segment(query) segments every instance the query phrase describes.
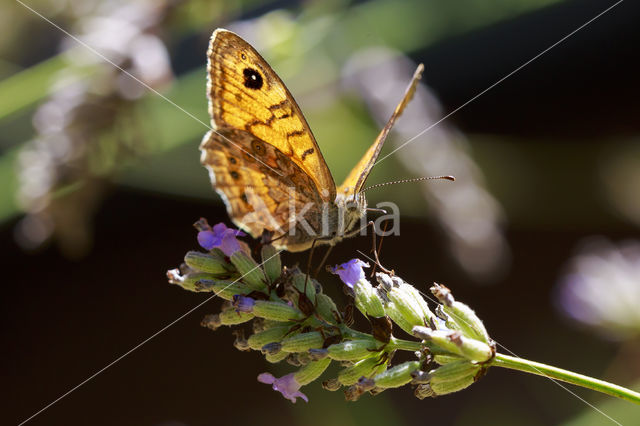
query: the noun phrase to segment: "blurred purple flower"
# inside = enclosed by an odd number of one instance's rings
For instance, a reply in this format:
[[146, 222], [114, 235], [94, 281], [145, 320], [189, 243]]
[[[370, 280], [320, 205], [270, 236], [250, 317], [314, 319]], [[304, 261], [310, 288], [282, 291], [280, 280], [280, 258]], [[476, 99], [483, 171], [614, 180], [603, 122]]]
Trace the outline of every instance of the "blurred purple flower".
[[257, 378], [259, 382], [267, 384], [272, 384], [272, 388], [276, 391], [280, 392], [284, 397], [295, 403], [298, 396], [308, 403], [308, 397], [299, 391], [301, 385], [295, 380], [294, 373], [288, 374], [280, 378], [275, 378], [271, 373], [262, 373]]
[[230, 256], [237, 251], [241, 250], [241, 246], [235, 237], [240, 236], [245, 236], [246, 234], [239, 230], [229, 228], [223, 223], [218, 223], [211, 229], [200, 231], [197, 236], [198, 242], [202, 247], [208, 250], [215, 248], [220, 248], [226, 256]]
[[355, 258], [345, 263], [338, 265], [334, 267], [330, 268], [332, 273], [337, 274], [344, 283], [351, 288], [353, 288], [353, 285], [360, 280], [365, 279], [365, 275], [363, 267], [369, 267], [369, 264], [359, 259]]
[[571, 318], [595, 329], [608, 338], [626, 339], [640, 334], [640, 279], [640, 243], [631, 241], [616, 246], [604, 239], [590, 239], [571, 261], [569, 269], [561, 281], [557, 289], [557, 302], [562, 311]]

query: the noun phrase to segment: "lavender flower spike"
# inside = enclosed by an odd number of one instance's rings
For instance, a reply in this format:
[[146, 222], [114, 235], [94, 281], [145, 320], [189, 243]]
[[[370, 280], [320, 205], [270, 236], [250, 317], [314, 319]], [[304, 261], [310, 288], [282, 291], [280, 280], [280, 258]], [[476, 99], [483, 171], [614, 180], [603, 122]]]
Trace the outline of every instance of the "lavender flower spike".
[[197, 236], [198, 242], [202, 247], [208, 250], [215, 248], [220, 248], [226, 256], [230, 256], [237, 251], [241, 250], [240, 244], [235, 237], [240, 236], [245, 236], [246, 234], [239, 230], [229, 228], [223, 223], [218, 223], [211, 229], [205, 229], [200, 231]]
[[276, 391], [280, 392], [284, 397], [295, 403], [298, 396], [308, 403], [308, 397], [299, 391], [301, 385], [295, 380], [294, 373], [288, 374], [279, 378], [275, 378], [271, 373], [262, 373], [257, 378], [259, 382], [267, 384], [272, 384], [272, 388]]
[[353, 285], [359, 281], [365, 279], [365, 275], [363, 267], [369, 267], [369, 264], [359, 259], [355, 258], [345, 263], [338, 265], [334, 267], [330, 268], [332, 273], [339, 275], [340, 279], [348, 286], [353, 289]]

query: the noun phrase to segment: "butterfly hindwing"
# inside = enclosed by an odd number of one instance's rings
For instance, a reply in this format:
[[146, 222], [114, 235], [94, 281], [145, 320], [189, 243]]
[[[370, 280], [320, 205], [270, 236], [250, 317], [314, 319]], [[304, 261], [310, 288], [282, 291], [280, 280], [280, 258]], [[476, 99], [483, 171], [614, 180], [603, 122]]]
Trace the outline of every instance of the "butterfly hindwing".
[[[291, 209], [301, 212], [306, 204], [321, 205], [322, 201], [316, 191], [308, 189], [313, 187], [313, 181], [288, 157], [277, 149], [243, 130], [223, 129], [216, 132], [210, 131], [205, 136], [200, 147], [202, 152], [201, 161], [209, 171], [212, 183], [225, 202], [229, 215], [236, 225], [255, 236], [259, 236], [266, 230], [271, 232], [277, 237], [288, 232]], [[309, 215], [309, 219], [313, 226], [314, 215]], [[286, 245], [286, 238], [279, 243]]]

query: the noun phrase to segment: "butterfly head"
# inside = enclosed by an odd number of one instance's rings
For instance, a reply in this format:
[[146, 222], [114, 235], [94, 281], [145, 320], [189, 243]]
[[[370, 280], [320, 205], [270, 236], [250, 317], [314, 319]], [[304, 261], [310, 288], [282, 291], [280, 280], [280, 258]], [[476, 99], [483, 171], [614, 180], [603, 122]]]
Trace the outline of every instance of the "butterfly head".
[[359, 225], [366, 213], [367, 203], [363, 193], [349, 194], [341, 194], [339, 193], [336, 198], [335, 204], [340, 216], [339, 222], [342, 224], [341, 228], [343, 231], [341, 235], [345, 237], [360, 229]]

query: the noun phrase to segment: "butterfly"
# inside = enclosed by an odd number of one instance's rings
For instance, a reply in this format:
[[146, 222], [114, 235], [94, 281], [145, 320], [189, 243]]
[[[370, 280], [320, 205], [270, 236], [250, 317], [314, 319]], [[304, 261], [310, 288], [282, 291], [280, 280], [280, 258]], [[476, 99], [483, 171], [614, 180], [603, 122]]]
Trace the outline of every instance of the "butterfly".
[[207, 92], [212, 128], [204, 137], [200, 146], [202, 164], [208, 169], [212, 185], [222, 198], [233, 223], [256, 238], [267, 234], [276, 248], [293, 252], [306, 250], [316, 243], [333, 245], [361, 231], [363, 219], [366, 215], [367, 203], [362, 191], [366, 180], [379, 155], [389, 131], [412, 97], [424, 67], [419, 65], [403, 98], [373, 144], [338, 188], [335, 183], [311, 130], [294, 98], [277, 74], [251, 45], [233, 32], [218, 28], [212, 35], [207, 53]]

